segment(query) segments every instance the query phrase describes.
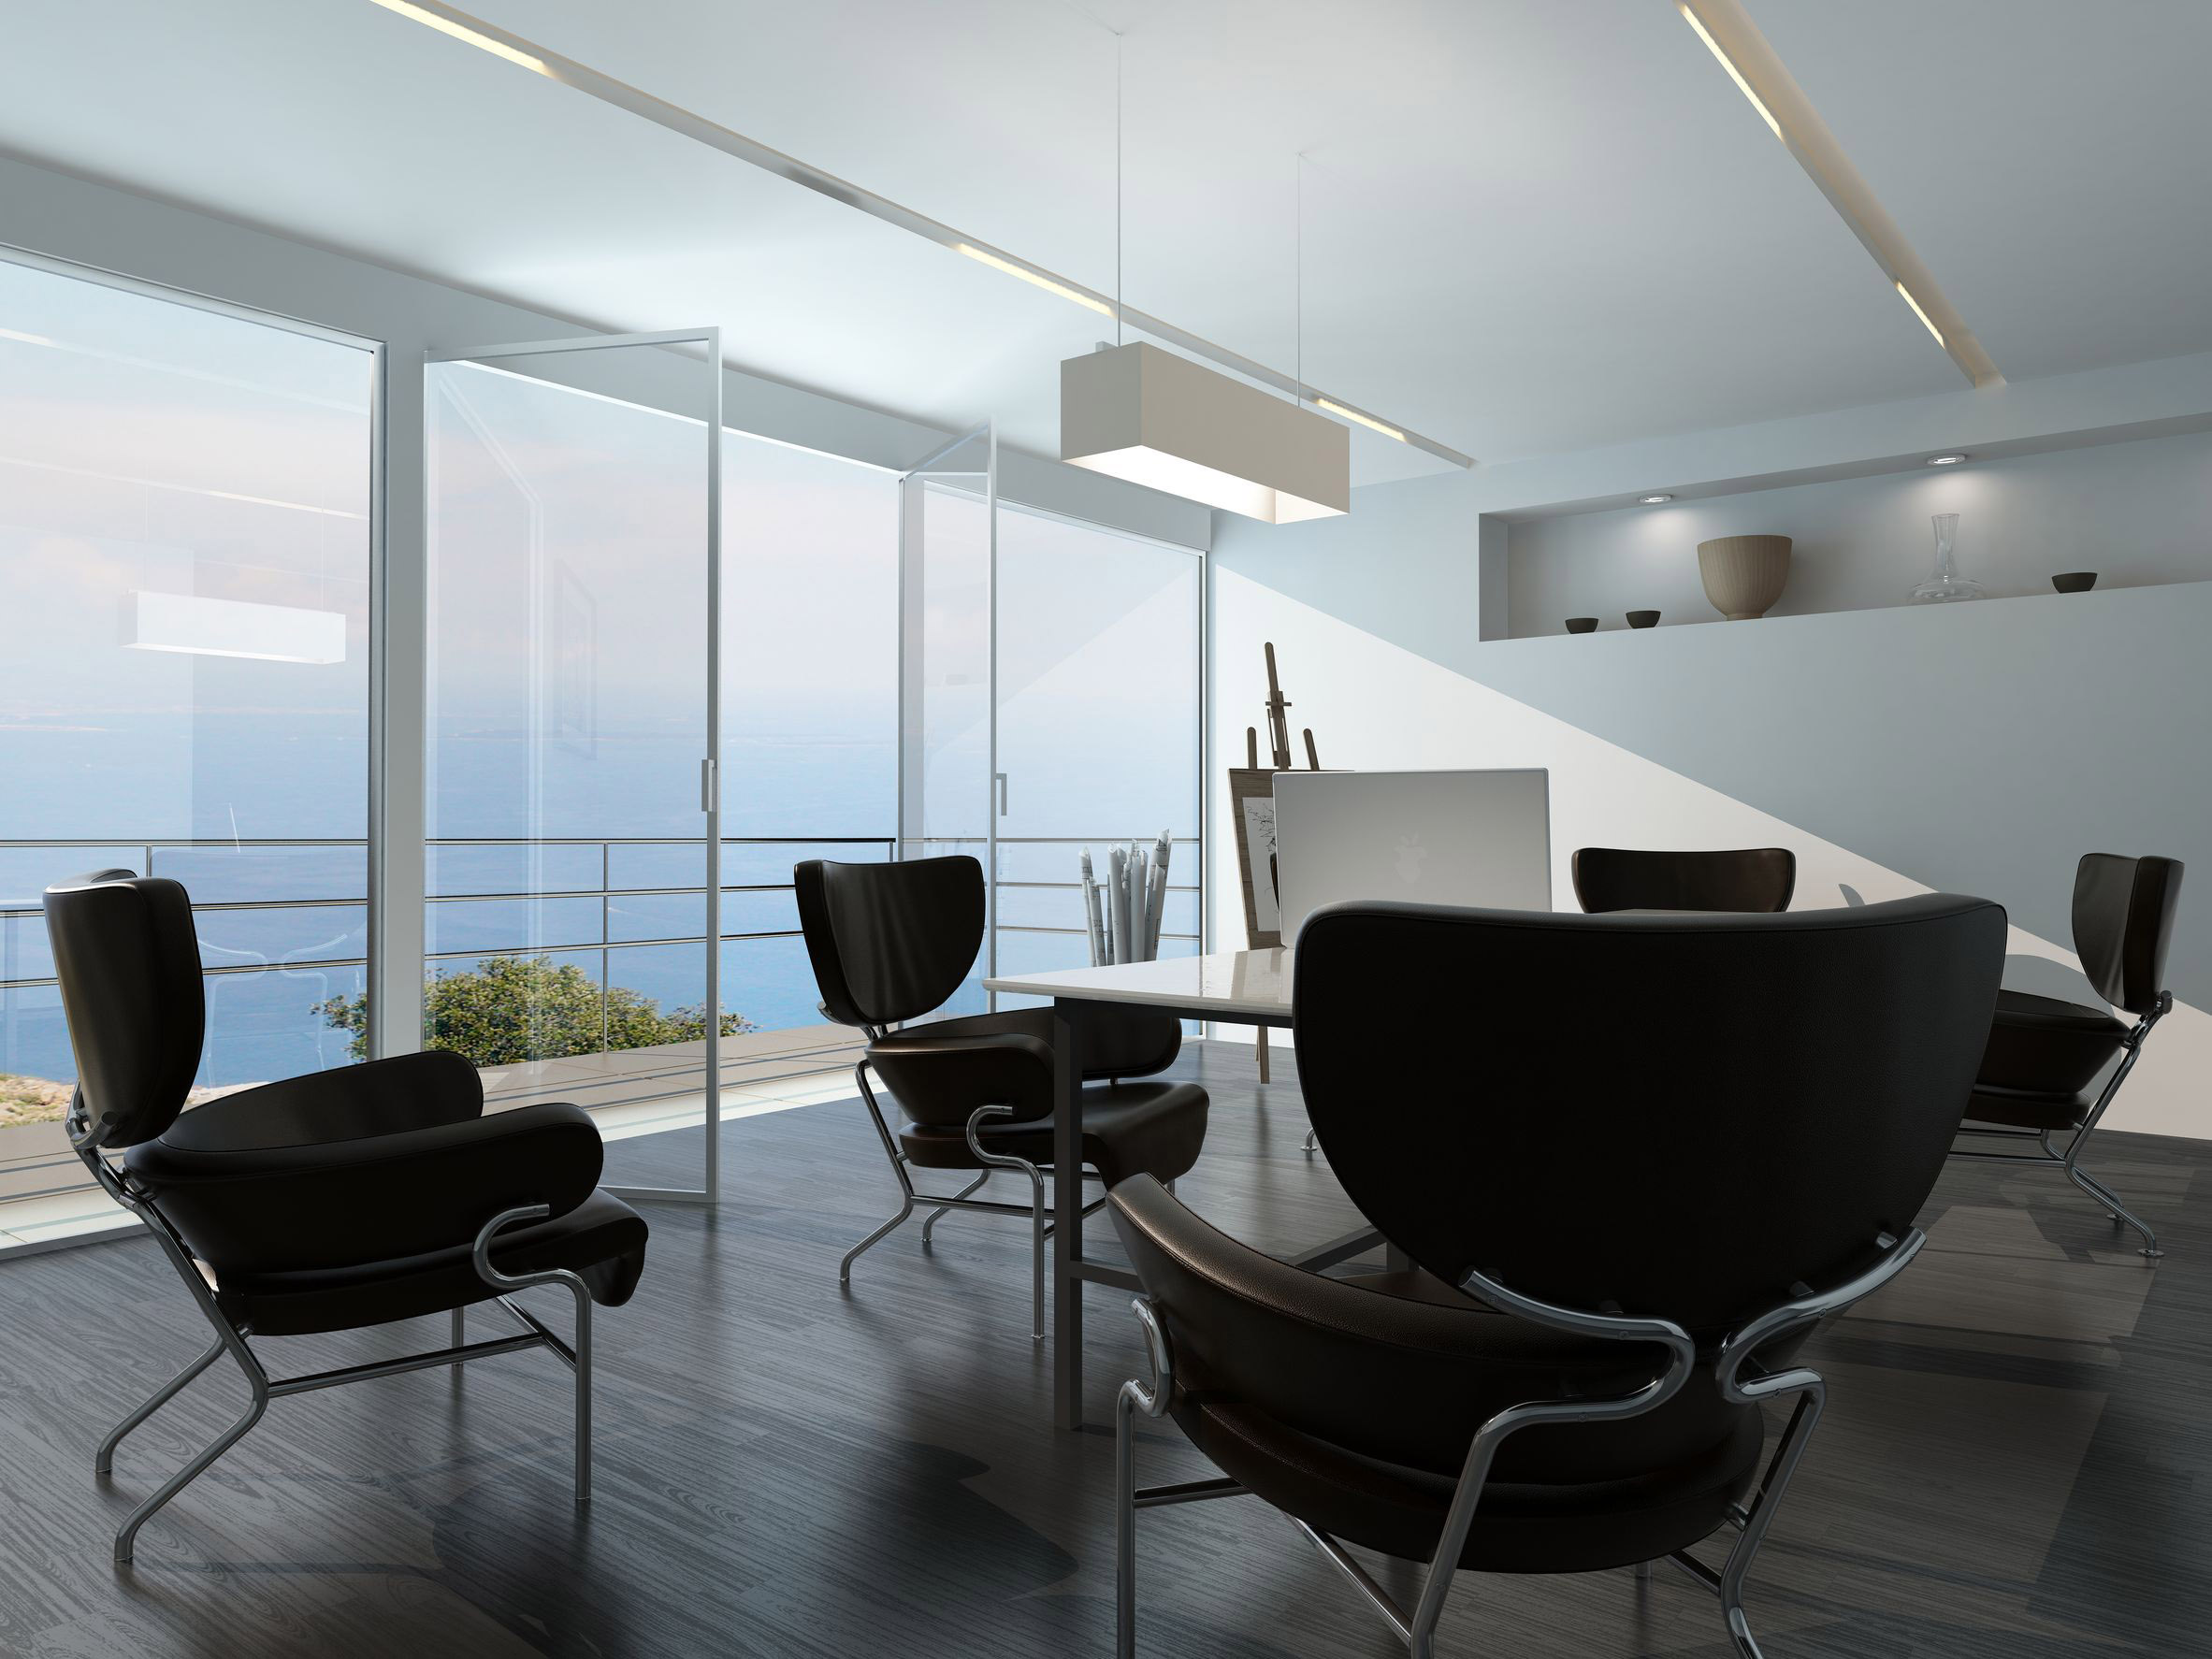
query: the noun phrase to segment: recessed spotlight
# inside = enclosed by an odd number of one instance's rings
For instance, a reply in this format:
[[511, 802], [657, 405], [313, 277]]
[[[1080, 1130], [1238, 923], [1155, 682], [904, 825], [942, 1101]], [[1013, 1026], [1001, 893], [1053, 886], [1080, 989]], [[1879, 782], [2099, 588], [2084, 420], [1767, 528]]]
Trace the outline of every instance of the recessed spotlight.
[[1935, 454], [1926, 457], [1924, 464], [1932, 467], [1940, 467], [1962, 464], [1970, 458], [1966, 453], [1953, 452]]
[[1654, 493], [1638, 498], [1639, 504], [1659, 504], [1669, 502], [1674, 498], [1672, 495], [1664, 493]]

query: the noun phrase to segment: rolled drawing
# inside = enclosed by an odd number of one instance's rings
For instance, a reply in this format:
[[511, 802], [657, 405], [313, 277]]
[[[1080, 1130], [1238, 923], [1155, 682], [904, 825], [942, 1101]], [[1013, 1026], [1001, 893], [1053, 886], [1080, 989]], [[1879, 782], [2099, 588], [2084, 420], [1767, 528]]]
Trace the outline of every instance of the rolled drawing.
[[1116, 846], [1111, 852], [1109, 884], [1113, 920], [1112, 960], [1118, 963], [1128, 960], [1130, 919], [1127, 900], [1127, 858], [1124, 849]]
[[1148, 881], [1146, 858], [1133, 842], [1131, 848], [1128, 868], [1128, 879], [1131, 912], [1132, 961], [1145, 960], [1145, 915], [1144, 897]]
[[1087, 846], [1080, 854], [1080, 874], [1086, 918], [1086, 928], [1091, 964], [1094, 966], [1105, 965], [1106, 961], [1100, 899], [1091, 851]]
[[1172, 846], [1170, 831], [1163, 830], [1155, 846], [1147, 900], [1147, 959], [1157, 959]]
[[1146, 945], [1146, 894], [1149, 883], [1148, 860], [1134, 840], [1130, 846], [1127, 873], [1131, 912], [1132, 962], [1149, 959]]

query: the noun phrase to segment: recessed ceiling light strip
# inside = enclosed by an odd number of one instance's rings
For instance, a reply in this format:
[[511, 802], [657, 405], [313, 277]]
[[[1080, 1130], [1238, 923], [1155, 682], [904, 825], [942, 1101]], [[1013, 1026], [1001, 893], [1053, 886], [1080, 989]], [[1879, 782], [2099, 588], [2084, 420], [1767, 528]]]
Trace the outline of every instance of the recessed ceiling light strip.
[[1675, 0], [1676, 7], [1874, 260], [1901, 298], [1975, 387], [2002, 385], [2003, 377], [1959, 314], [1789, 72], [1738, 0]]
[[[377, 5], [826, 197], [1065, 297], [1261, 384], [1296, 397], [1300, 389], [1294, 378], [1146, 312], [1115, 306], [1111, 297], [817, 167], [439, 0], [369, 0]], [[1406, 443], [1461, 468], [1472, 468], [1475, 458], [1410, 430], [1389, 426]], [[1336, 411], [1367, 425], [1385, 425], [1338, 399]]]

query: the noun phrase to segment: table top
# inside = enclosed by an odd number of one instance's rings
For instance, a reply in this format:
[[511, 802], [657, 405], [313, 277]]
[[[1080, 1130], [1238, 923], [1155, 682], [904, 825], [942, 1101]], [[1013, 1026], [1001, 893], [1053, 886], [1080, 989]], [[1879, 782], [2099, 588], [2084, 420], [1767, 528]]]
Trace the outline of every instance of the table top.
[[986, 978], [987, 988], [1005, 993], [1170, 1009], [1193, 1017], [1284, 1025], [1291, 1019], [1294, 949], [1278, 947], [1016, 975]]

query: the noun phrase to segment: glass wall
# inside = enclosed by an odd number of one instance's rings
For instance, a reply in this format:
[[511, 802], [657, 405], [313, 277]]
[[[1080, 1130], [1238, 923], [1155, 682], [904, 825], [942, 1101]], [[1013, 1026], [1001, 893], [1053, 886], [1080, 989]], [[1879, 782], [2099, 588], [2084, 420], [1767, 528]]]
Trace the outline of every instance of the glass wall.
[[[555, 1096], [586, 1104], [703, 1090], [709, 1018], [706, 839], [701, 765], [708, 751], [708, 499], [704, 422], [539, 379], [536, 371], [571, 368], [565, 356], [432, 363], [428, 368], [429, 598], [425, 1046], [458, 1052], [481, 1068], [494, 1102]], [[659, 368], [658, 348], [624, 345], [597, 352], [586, 373]]]
[[[557, 1094], [592, 1107], [698, 1093], [709, 923], [698, 763], [705, 751], [705, 507], [700, 421], [480, 362], [432, 366], [432, 515], [426, 1042], [462, 1051], [484, 1069], [494, 1102]], [[819, 1067], [850, 1038], [824, 1026], [793, 903], [791, 867], [801, 858], [883, 858], [897, 833], [897, 480], [885, 471], [725, 430], [722, 508], [720, 1047], [724, 1085]]]
[[209, 1031], [196, 1084], [203, 1094], [349, 1062], [366, 1053], [369, 616], [375, 354], [369, 348], [53, 269], [0, 260], [0, 614], [8, 620], [0, 687], [0, 1198], [80, 1183], [57, 1123], [75, 1075], [37, 902], [45, 884], [107, 866], [181, 878], [194, 897], [205, 971]]
[[890, 856], [898, 827], [899, 632], [898, 482], [894, 474], [829, 455], [733, 432], [725, 438], [722, 614], [722, 998], [753, 1029], [725, 1046], [725, 1075], [737, 1080], [820, 1065], [849, 1045], [850, 1032], [824, 1026], [791, 891], [792, 864], [806, 858], [871, 861]]

